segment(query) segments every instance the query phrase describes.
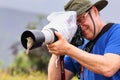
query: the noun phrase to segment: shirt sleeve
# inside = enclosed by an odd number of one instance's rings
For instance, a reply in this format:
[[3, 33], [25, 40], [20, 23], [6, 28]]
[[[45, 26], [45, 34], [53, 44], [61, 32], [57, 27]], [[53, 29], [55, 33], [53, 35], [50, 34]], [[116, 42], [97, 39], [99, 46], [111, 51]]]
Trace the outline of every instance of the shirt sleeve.
[[78, 71], [79, 73], [80, 68], [79, 63], [70, 57], [66, 55], [64, 58], [64, 68], [76, 74]]
[[107, 36], [109, 37], [107, 43], [108, 41], [106, 48], [105, 47], [105, 52], [103, 53], [112, 53], [120, 55], [120, 25], [118, 26], [117, 26], [111, 30], [109, 35]]

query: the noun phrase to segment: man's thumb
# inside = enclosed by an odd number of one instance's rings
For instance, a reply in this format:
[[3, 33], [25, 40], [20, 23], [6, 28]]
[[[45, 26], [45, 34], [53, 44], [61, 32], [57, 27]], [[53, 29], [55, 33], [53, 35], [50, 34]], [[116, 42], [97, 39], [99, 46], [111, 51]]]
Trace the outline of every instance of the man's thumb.
[[56, 35], [57, 39], [61, 39], [62, 38], [62, 34], [58, 33], [60, 32], [55, 31], [55, 37]]

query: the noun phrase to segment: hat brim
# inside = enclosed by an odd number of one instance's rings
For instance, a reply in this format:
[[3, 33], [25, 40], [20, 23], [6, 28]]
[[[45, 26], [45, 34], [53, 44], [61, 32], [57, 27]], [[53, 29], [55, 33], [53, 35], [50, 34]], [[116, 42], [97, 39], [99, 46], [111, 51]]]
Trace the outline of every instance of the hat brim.
[[108, 3], [109, 2], [105, 0], [101, 0], [97, 2], [92, 6], [97, 6], [95, 7], [99, 10], [97, 11], [101, 11], [104, 7], [106, 7]]

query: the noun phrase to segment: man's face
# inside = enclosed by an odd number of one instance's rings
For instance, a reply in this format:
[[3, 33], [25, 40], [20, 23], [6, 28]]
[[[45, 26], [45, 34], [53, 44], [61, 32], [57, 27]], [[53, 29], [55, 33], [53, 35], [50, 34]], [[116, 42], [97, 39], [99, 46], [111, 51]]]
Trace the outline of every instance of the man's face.
[[77, 16], [77, 24], [79, 24], [81, 26], [83, 35], [86, 39], [91, 40], [92, 40], [94, 33], [94, 29], [92, 21], [89, 14], [89, 10], [88, 12], [83, 13]]

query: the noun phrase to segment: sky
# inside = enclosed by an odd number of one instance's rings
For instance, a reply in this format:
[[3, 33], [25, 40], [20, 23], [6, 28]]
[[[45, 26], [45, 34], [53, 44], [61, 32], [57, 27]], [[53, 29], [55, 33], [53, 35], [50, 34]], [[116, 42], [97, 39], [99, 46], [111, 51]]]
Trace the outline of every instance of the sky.
[[[19, 10], [31, 12], [38, 13], [45, 13], [49, 14], [55, 11], [62, 11], [63, 9], [64, 4], [68, 1], [70, 0], [0, 0], [0, 7], [5, 7]], [[120, 6], [120, 0], [107, 0], [109, 1], [109, 5], [103, 10], [102, 9], [101, 14], [102, 18], [106, 21], [104, 22], [109, 22], [111, 21], [116, 22], [120, 22], [120, 11], [118, 10]], [[96, 2], [98, 0], [92, 0], [92, 2]]]
[[[56, 11], [63, 11], [64, 5], [68, 0], [0, 0], [0, 8], [4, 8], [13, 9], [20, 11], [32, 13], [38, 14], [41, 13], [45, 14], [49, 14]], [[108, 0], [109, 2], [108, 6], [101, 11], [100, 14], [102, 18], [106, 23], [111, 22], [113, 22], [120, 23], [120, 9], [119, 11], [120, 5], [120, 0]], [[5, 17], [4, 16], [0, 18], [0, 19], [4, 19], [0, 22], [8, 24], [9, 23], [5, 23], [10, 21], [6, 21], [5, 22]], [[96, 2], [96, 0], [91, 0], [94, 2]], [[15, 24], [13, 20], [13, 24], [12, 22], [13, 26]], [[8, 30], [8, 28], [7, 26], [5, 30]], [[0, 30], [2, 28], [4, 28], [0, 26]], [[16, 15], [14, 16], [19, 17], [19, 14], [18, 16]], [[29, 15], [28, 17], [24, 17], [27, 18], [29, 19]], [[6, 19], [9, 18], [10, 18], [12, 17], [7, 17]], [[12, 14], [14, 15], [14, 11]], [[9, 34], [8, 37], [10, 37]], [[2, 39], [1, 42], [3, 42]], [[17, 24], [16, 22], [16, 24], [15, 27]], [[16, 27], [15, 29], [17, 30]], [[6, 57], [5, 55], [4, 58]], [[0, 35], [2, 35], [1, 33]]]
[[40, 12], [45, 13], [51, 13], [49, 12], [54, 11], [63, 10], [63, 6], [65, 2], [66, 1], [58, 0], [0, 0], [0, 6], [5, 7], [16, 9], [20, 10], [33, 12], [38, 13], [42, 13]]

